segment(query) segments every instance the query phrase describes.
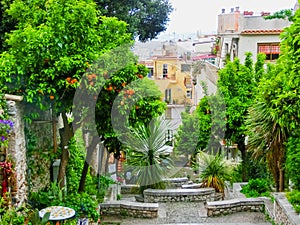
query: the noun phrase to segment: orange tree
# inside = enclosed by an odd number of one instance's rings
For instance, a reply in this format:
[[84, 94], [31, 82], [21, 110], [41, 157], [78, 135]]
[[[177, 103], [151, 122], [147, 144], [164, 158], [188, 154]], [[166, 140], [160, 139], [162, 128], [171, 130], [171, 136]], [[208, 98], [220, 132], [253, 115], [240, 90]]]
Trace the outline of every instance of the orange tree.
[[[94, 73], [92, 72], [86, 76], [87, 89], [78, 95], [76, 103], [79, 117], [74, 119], [75, 124], [82, 126], [88, 129], [91, 137], [87, 151], [87, 160], [85, 161], [79, 187], [79, 192], [84, 191], [85, 181], [93, 151], [94, 151], [100, 140], [110, 153], [114, 153], [115, 158], [119, 160], [120, 152], [125, 147], [122, 140], [125, 134], [129, 131], [132, 126], [134, 128], [140, 125], [146, 125], [150, 122], [152, 118], [156, 117], [164, 112], [166, 107], [165, 103], [161, 101], [161, 92], [152, 80], [145, 77], [148, 73], [148, 69], [144, 65], [140, 65], [133, 62], [117, 70], [110, 68], [102, 72], [104, 80], [100, 93], [93, 80]], [[104, 64], [113, 61], [112, 59], [106, 60]], [[85, 109], [93, 109], [95, 106], [95, 111], [91, 110], [86, 111]], [[96, 120], [96, 128], [94, 123], [92, 122]], [[109, 65], [104, 67], [111, 67]]]
[[[2, 53], [0, 59], [1, 66], [0, 73], [1, 84], [5, 84], [6, 88], [6, 92], [23, 95], [26, 103], [31, 109], [36, 106], [43, 110], [53, 107], [54, 112], [58, 114], [61, 113], [64, 123], [64, 128], [61, 137], [61, 147], [68, 146], [69, 140], [73, 135], [73, 131], [66, 116], [68, 112], [72, 112], [72, 103], [76, 88], [80, 87], [79, 82], [86, 71], [93, 62], [107, 51], [123, 44], [131, 42], [132, 39], [131, 34], [127, 33], [127, 24], [114, 18], [100, 17], [95, 5], [92, 0], [83, 1], [83, 0], [72, 1], [68, 0], [48, 1], [23, 1], [17, 0], [11, 4], [8, 13], [11, 17], [17, 21], [16, 29], [9, 34], [7, 40], [8, 50]], [[61, 166], [60, 168], [59, 179], [62, 181], [64, 176], [69, 154], [67, 149], [63, 149]], [[98, 85], [105, 80], [98, 73], [94, 80]], [[34, 118], [35, 114], [31, 113], [30, 119]]]

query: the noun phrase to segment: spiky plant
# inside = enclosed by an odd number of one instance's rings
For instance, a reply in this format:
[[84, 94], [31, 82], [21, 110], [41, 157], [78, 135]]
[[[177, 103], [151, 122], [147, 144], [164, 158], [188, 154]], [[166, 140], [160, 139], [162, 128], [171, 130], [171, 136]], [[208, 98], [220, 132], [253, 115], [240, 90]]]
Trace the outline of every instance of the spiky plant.
[[140, 186], [141, 195], [143, 194], [143, 190], [147, 188], [162, 188], [162, 179], [164, 174], [167, 170], [167, 167], [171, 165], [170, 159], [166, 153], [168, 147], [166, 144], [166, 135], [169, 128], [170, 130], [170, 122], [166, 120], [161, 117], [159, 117], [152, 120], [148, 126], [142, 125], [137, 126], [137, 128], [131, 130], [124, 140], [126, 147], [126, 159], [129, 166], [133, 168], [133, 173], [137, 175], [137, 182]]
[[230, 181], [233, 170], [233, 165], [230, 164], [229, 161], [224, 158], [223, 155], [218, 154], [216, 155], [212, 155], [202, 152], [200, 153], [199, 154], [199, 171], [202, 184], [200, 185], [203, 187], [210, 187], [215, 188], [216, 192], [221, 193], [222, 193], [224, 199], [224, 196], [226, 185], [225, 181]]

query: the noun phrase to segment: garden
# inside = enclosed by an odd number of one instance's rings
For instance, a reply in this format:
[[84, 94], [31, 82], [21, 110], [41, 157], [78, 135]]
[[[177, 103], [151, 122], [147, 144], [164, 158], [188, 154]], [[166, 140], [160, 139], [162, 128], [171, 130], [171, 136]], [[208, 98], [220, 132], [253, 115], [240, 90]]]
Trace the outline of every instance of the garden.
[[[47, 211], [42, 217], [39, 212], [47, 207], [63, 207], [72, 209], [75, 214], [63, 223], [73, 225], [87, 221], [93, 224], [101, 223], [99, 204], [104, 202], [111, 186], [123, 182], [128, 170], [135, 179], [134, 184], [138, 185], [136, 192], [143, 203], [146, 189], [168, 190], [170, 183], [162, 181], [166, 179], [185, 177], [201, 188], [215, 191], [222, 200], [226, 198], [226, 191], [235, 182], [246, 182], [241, 191], [247, 197], [272, 197], [272, 192], [284, 192], [296, 211], [300, 213], [300, 177], [298, 170], [300, 163], [299, 118], [299, 56], [300, 10], [291, 18], [294, 23], [286, 29], [282, 37], [281, 49], [282, 53], [277, 63], [265, 64], [265, 55], [259, 54], [254, 63], [250, 53], [245, 54], [245, 63], [241, 64], [239, 60], [227, 61], [225, 68], [219, 70], [218, 92], [208, 96], [207, 87], [202, 83], [205, 94], [194, 111], [190, 112], [191, 105], [186, 105], [186, 111], [182, 113], [182, 122], [172, 143], [174, 148], [170, 154], [166, 135], [170, 129], [170, 124], [163, 117], [168, 105], [161, 98], [162, 94], [152, 79], [147, 79], [148, 70], [145, 65], [141, 65], [131, 51], [133, 40], [138, 37], [145, 41], [153, 38], [164, 29], [164, 23], [172, 9], [168, 3], [147, 1], [158, 17], [152, 16], [160, 26], [155, 26], [158, 30], [151, 30], [137, 17], [128, 18], [127, 12], [133, 12], [129, 7], [126, 13], [120, 12], [128, 23], [110, 15], [106, 5], [97, 4], [93, 1], [64, 1], [1, 2], [4, 17], [1, 21], [0, 90], [0, 160], [1, 176], [0, 225], [22, 225], [59, 224], [59, 221], [49, 221], [51, 214]], [[114, 177], [108, 173], [109, 160], [122, 162], [119, 173]], [[144, 6], [139, 6], [143, 16], [148, 13]], [[117, 199], [122, 200], [122, 196], [118, 194]], [[3, 32], [2, 27], [10, 28]]]

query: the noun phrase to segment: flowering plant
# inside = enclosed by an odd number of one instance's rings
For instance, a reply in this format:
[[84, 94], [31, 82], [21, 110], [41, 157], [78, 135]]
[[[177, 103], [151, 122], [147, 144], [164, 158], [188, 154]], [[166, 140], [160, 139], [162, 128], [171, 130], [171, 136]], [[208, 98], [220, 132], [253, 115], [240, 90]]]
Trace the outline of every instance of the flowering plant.
[[1, 119], [0, 122], [0, 146], [7, 146], [8, 142], [8, 137], [10, 134], [14, 125], [14, 124], [11, 120], [7, 120]]
[[124, 178], [120, 177], [121, 176], [117, 176], [117, 182], [121, 184], [124, 182]]
[[13, 163], [8, 160], [7, 160], [3, 162], [0, 162], [0, 166], [2, 169], [4, 173], [4, 177], [8, 177], [7, 178], [12, 176], [14, 174]]
[[2, 169], [3, 173], [3, 178], [4, 178], [2, 182], [2, 196], [7, 192], [9, 187], [15, 190], [16, 186], [16, 173], [14, 169], [14, 165], [12, 161], [13, 160], [7, 159], [6, 161], [2, 162], [0, 162], [0, 168]]

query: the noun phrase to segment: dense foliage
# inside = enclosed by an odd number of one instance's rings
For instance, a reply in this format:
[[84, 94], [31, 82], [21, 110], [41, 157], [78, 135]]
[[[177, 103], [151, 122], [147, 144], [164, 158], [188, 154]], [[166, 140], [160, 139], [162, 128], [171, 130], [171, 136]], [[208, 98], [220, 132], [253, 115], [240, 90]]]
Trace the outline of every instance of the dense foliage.
[[287, 147], [286, 154], [286, 162], [285, 167], [287, 171], [289, 179], [292, 181], [292, 188], [296, 190], [300, 190], [300, 176], [299, 172], [300, 164], [300, 143], [299, 136], [292, 136], [294, 137], [290, 137], [286, 146]]
[[168, 0], [125, 0], [121, 1], [117, 0], [95, 0], [96, 3], [102, 15], [112, 17], [116, 17], [121, 20], [129, 24], [129, 30], [136, 37], [141, 41], [147, 41], [155, 38], [161, 32], [165, 31], [169, 16], [173, 9], [171, 5]]
[[287, 198], [292, 205], [293, 205], [293, 207], [297, 213], [300, 213], [300, 191], [296, 190], [289, 192], [286, 194]]
[[256, 178], [258, 179], [250, 179], [248, 183], [242, 187], [241, 193], [245, 194], [246, 197], [251, 197], [270, 196], [270, 192], [272, 191], [271, 186], [268, 180], [264, 179]]
[[[258, 93], [255, 102], [252, 107], [249, 119], [249, 147], [256, 152], [257, 156], [261, 155], [265, 157], [268, 163], [269, 170], [272, 174], [275, 181], [276, 189], [280, 191], [284, 190], [285, 181], [284, 181], [286, 169], [293, 170], [290, 160], [286, 167], [285, 162], [286, 158], [292, 159], [297, 154], [297, 150], [289, 150], [290, 156], [287, 155], [285, 143], [289, 140], [293, 142], [291, 138], [299, 129], [299, 80], [299, 39], [300, 10], [297, 10], [292, 19], [293, 23], [289, 27], [285, 28], [281, 35], [281, 54], [279, 59], [275, 65], [269, 67], [265, 79], [262, 79]], [[292, 173], [293, 179], [297, 180], [296, 176]]]

